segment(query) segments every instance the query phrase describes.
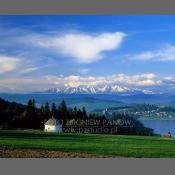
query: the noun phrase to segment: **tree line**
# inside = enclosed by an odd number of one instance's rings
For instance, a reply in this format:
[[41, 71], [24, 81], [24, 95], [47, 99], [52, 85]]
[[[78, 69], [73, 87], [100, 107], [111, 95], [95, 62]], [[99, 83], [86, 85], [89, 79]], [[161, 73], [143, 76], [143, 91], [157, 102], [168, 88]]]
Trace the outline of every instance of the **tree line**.
[[[57, 119], [64, 121], [69, 120], [82, 120], [97, 119], [101, 122], [99, 126], [104, 128], [109, 126], [102, 125], [102, 121], [105, 119], [107, 121], [109, 120], [104, 115], [90, 114], [87, 113], [85, 107], [82, 107], [82, 109], [76, 107], [72, 108], [67, 107], [67, 106], [64, 100], [63, 99], [59, 105], [54, 104], [53, 102], [51, 105], [47, 102], [39, 107], [36, 106], [36, 103], [34, 99], [30, 99], [26, 105], [18, 104], [20, 103], [10, 102], [6, 101], [0, 98], [0, 128], [3, 129], [14, 129], [18, 128], [25, 129], [38, 129], [43, 130], [44, 128], [44, 123], [53, 116]], [[115, 116], [115, 120], [121, 120], [125, 121], [130, 120], [132, 127], [130, 126], [126, 126], [124, 127], [121, 125], [118, 126], [117, 134], [127, 134], [152, 135], [153, 133], [152, 129], [147, 128], [143, 126], [140, 122], [133, 118], [126, 115], [120, 114], [119, 114]], [[76, 129], [79, 127], [83, 127], [77, 125]], [[117, 127], [113, 125], [112, 125], [109, 127]]]
[[57, 119], [63, 120], [74, 119], [85, 119], [89, 117], [95, 117], [95, 114], [87, 114], [85, 107], [82, 107], [82, 109], [76, 107], [72, 108], [68, 108], [64, 100], [62, 100], [60, 104], [57, 106], [54, 102], [50, 105], [47, 101], [44, 105], [41, 105], [41, 107], [37, 107], [34, 99], [30, 99], [27, 104], [28, 105], [24, 105], [14, 102], [9, 102], [4, 100], [0, 98], [0, 128], [26, 128], [39, 129], [43, 129], [44, 124], [47, 120], [53, 116]]

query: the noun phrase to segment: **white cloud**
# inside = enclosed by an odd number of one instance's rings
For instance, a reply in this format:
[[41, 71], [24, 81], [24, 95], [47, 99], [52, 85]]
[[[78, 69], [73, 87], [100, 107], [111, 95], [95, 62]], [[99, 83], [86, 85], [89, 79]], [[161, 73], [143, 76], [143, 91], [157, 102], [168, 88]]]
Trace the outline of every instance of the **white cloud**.
[[102, 54], [106, 51], [109, 51], [114, 50], [119, 48], [126, 34], [121, 32], [116, 32], [112, 33], [103, 33], [98, 35], [94, 35], [79, 33], [72, 33], [56, 35], [52, 36], [44, 35], [33, 35], [26, 37], [25, 37], [21, 40], [26, 43], [31, 44], [31, 43], [35, 46], [46, 49], [48, 49], [48, 50], [56, 53], [65, 55], [65, 56], [74, 58], [77, 62], [82, 63], [90, 63], [103, 59], [104, 55]]
[[31, 73], [35, 71], [37, 71], [42, 68], [46, 66], [36, 66], [26, 58], [23, 58], [19, 56], [14, 56], [0, 55], [0, 74], [3, 74], [4, 78], [7, 75], [11, 75], [12, 78], [15, 75], [19, 75]]
[[175, 77], [168, 76], [163, 78], [163, 83], [166, 85], [171, 85], [175, 86]]
[[26, 67], [28, 68], [24, 68], [24, 69], [20, 71], [20, 74], [24, 74], [33, 72], [38, 70], [42, 67]]
[[0, 73], [4, 73], [8, 72], [13, 71], [19, 66], [20, 62], [21, 62], [18, 58], [9, 56], [1, 55], [0, 56]]
[[171, 80], [169, 81], [173, 80], [174, 82], [175, 78], [174, 77], [168, 76], [163, 78], [165, 80]]
[[175, 61], [175, 45], [169, 45], [165, 46], [165, 47], [158, 50], [152, 51], [148, 51], [133, 55], [130, 55], [126, 56], [130, 59], [133, 59], [145, 61], [151, 61], [149, 60], [160, 61]]
[[148, 74], [133, 75], [129, 76], [124, 74], [113, 75], [112, 80], [112, 81], [120, 83], [127, 84], [135, 86], [155, 86], [161, 84], [161, 82], [160, 81], [156, 79], [156, 75], [151, 73], [146, 73]]

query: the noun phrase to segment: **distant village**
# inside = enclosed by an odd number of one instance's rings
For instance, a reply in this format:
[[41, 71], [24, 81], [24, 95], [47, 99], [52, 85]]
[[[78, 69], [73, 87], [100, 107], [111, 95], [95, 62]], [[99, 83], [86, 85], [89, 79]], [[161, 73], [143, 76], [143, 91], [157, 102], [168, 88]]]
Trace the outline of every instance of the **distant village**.
[[112, 108], [106, 109], [102, 111], [102, 114], [109, 118], [111, 118], [116, 115], [120, 113], [125, 115], [129, 115], [137, 119], [175, 119], [175, 109], [172, 107], [162, 106], [164, 105], [159, 106], [155, 105], [143, 104], [144, 105], [129, 106], [116, 108]]

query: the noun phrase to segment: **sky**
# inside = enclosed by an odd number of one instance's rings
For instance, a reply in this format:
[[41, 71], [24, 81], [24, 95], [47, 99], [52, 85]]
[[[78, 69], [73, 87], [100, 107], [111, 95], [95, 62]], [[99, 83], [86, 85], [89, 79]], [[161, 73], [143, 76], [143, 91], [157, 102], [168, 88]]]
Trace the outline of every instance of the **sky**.
[[132, 88], [143, 89], [158, 92], [174, 92], [175, 88], [175, 16], [163, 15], [165, 16], [151, 15], [115, 15], [99, 16], [95, 15], [87, 16], [79, 15], [75, 16], [67, 15], [63, 16], [0, 16], [0, 92], [32, 92], [43, 91], [49, 88], [58, 87], [67, 87], [90, 86], [117, 85]]

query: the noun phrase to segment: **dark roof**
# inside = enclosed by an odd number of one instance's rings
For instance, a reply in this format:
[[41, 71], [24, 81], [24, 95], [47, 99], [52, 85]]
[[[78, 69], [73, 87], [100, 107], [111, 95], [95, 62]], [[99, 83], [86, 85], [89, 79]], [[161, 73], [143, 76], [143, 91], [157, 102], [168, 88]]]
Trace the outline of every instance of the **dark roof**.
[[58, 122], [60, 121], [54, 118], [50, 118], [45, 124], [46, 125], [56, 125], [61, 124]]

